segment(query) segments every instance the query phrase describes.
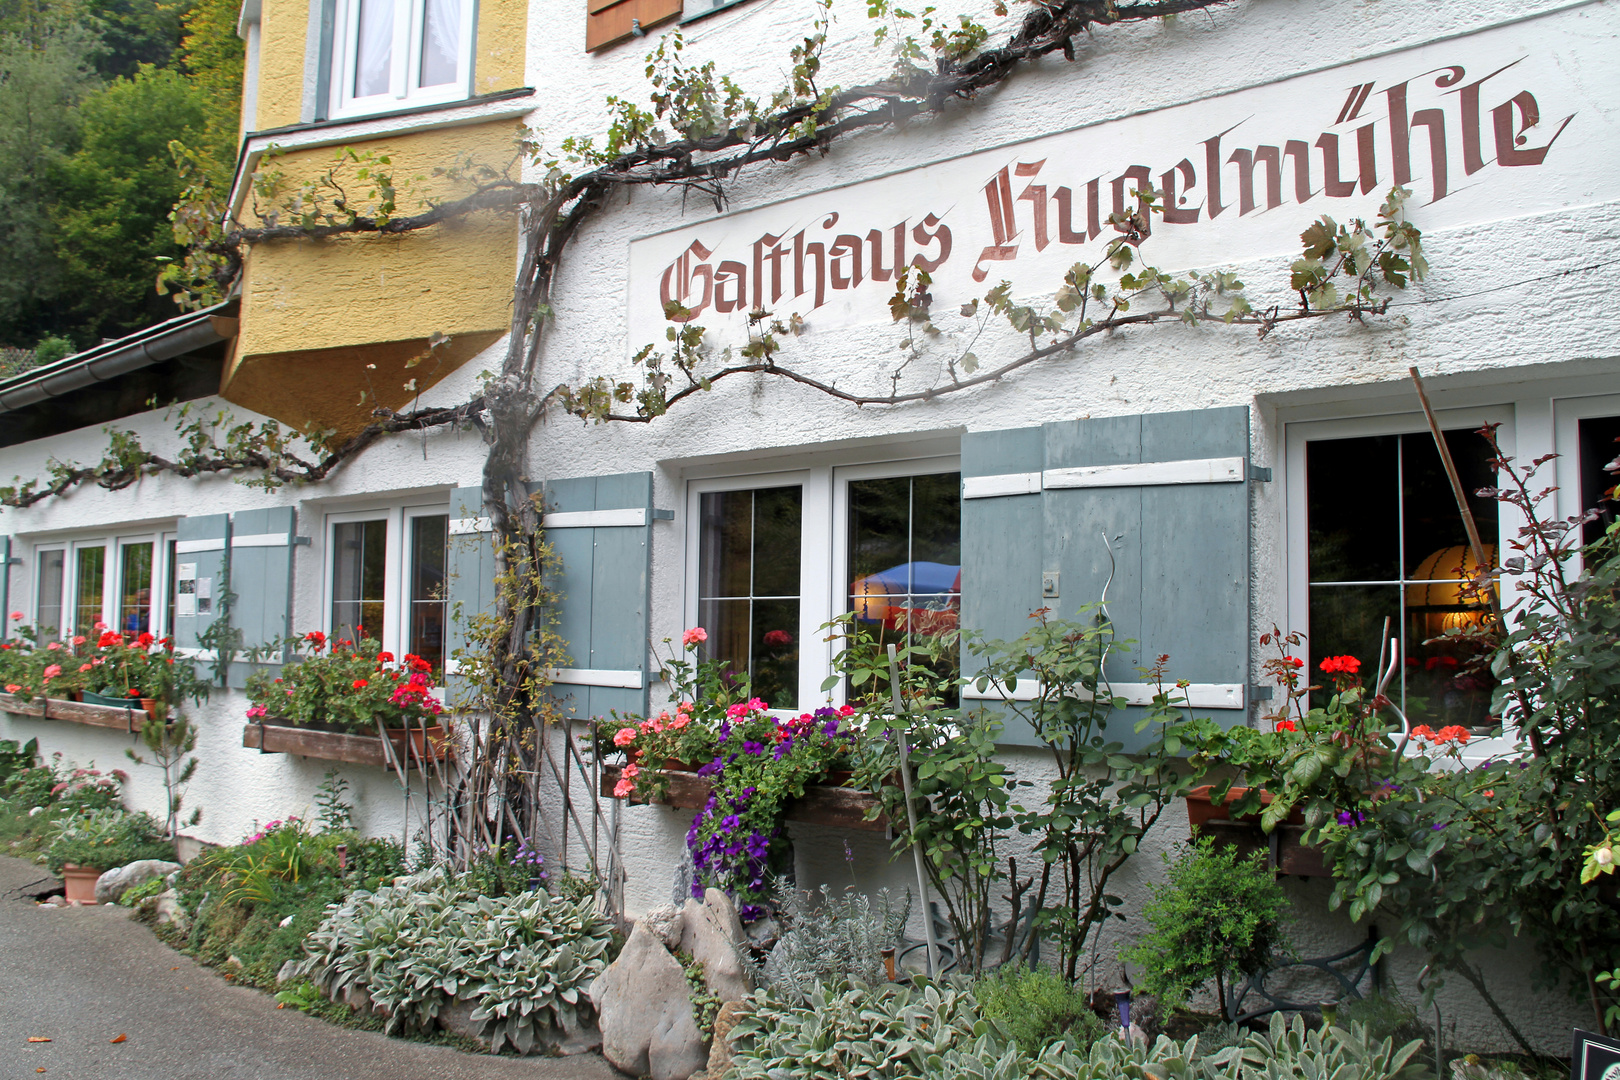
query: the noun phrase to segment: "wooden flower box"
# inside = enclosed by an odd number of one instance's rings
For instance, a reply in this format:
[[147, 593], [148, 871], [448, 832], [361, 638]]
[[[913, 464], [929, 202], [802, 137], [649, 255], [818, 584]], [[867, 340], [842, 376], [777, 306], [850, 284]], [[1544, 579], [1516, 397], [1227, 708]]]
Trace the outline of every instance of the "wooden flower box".
[[[885, 832], [889, 827], [887, 817], [880, 814], [873, 820], [865, 820], [868, 809], [879, 804], [876, 794], [843, 787], [812, 786], [807, 788], [805, 796], [789, 806], [786, 815], [787, 820], [854, 830]], [[713, 782], [692, 772], [666, 771], [668, 785], [665, 796], [659, 802], [668, 806], [699, 810], [708, 802]], [[611, 798], [622, 773], [622, 767], [604, 765], [601, 772], [601, 796]], [[646, 801], [631, 797], [630, 802]]]
[[20, 715], [87, 725], [122, 731], [132, 734], [140, 732], [148, 720], [148, 715], [139, 702], [131, 702], [132, 707], [115, 706], [69, 701], [61, 699], [36, 697], [24, 703], [11, 694], [0, 694], [0, 711]]
[[[1222, 803], [1214, 803], [1211, 798], [1211, 785], [1192, 789], [1186, 797], [1190, 827], [1198, 834], [1214, 837], [1219, 844], [1235, 846], [1244, 854], [1254, 851], [1266, 851], [1268, 865], [1279, 874], [1313, 877], [1332, 877], [1321, 848], [1304, 845], [1301, 838], [1304, 831], [1303, 818], [1297, 810], [1269, 834], [1262, 831], [1259, 814], [1245, 815], [1236, 819], [1228, 818], [1225, 807], [1245, 794], [1245, 788], [1233, 788]], [[1262, 805], [1270, 803], [1269, 794], [1262, 792]]]
[[[287, 753], [307, 757], [392, 769], [395, 762], [407, 756], [405, 732], [390, 733], [389, 747], [377, 735], [290, 725], [268, 720], [245, 724], [242, 746], [265, 753]], [[446, 759], [451, 752], [447, 743], [436, 739], [432, 728], [424, 741], [420, 729], [412, 729], [408, 768], [421, 768], [428, 761]], [[431, 747], [431, 752], [424, 752], [424, 742]]]

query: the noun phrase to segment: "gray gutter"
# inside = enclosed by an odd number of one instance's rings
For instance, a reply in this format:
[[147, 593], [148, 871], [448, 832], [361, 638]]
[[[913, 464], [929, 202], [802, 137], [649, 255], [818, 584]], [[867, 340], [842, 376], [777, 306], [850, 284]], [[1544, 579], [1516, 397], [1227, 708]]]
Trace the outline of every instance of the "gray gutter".
[[225, 314], [237, 301], [233, 299], [178, 317], [0, 382], [0, 413], [11, 412], [133, 372], [229, 339], [216, 330], [211, 318]]

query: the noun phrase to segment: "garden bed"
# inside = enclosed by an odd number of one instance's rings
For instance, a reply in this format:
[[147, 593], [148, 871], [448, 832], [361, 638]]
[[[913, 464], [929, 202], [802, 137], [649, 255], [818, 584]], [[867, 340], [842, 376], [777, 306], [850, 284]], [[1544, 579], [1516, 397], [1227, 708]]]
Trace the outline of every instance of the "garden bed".
[[[789, 805], [786, 820], [857, 830], [884, 832], [889, 828], [888, 818], [880, 813], [874, 820], [866, 820], [865, 816], [870, 808], [878, 805], [878, 798], [874, 793], [843, 787], [813, 786], [807, 788], [805, 796]], [[711, 781], [692, 772], [666, 771], [668, 786], [664, 797], [657, 802], [668, 806], [689, 809], [700, 809], [706, 804], [712, 789]], [[615, 797], [613, 791], [622, 773], [622, 766], [602, 766], [600, 790], [603, 797]], [[629, 802], [646, 801], [632, 797]]]
[[[301, 756], [392, 769], [394, 762], [379, 736], [277, 724], [268, 720], [244, 725], [243, 746], [264, 753], [287, 753]], [[394, 755], [403, 756], [405, 739], [391, 741]], [[412, 752], [407, 763], [410, 768], [420, 768], [422, 763], [417, 752]], [[440, 746], [436, 751], [436, 757], [442, 758], [448, 755], [448, 748]]]
[[17, 715], [30, 716], [119, 730], [133, 734], [139, 732], [148, 720], [148, 715], [137, 702], [132, 708], [83, 703], [54, 698], [35, 698], [24, 703], [11, 694], [0, 694], [0, 710]]

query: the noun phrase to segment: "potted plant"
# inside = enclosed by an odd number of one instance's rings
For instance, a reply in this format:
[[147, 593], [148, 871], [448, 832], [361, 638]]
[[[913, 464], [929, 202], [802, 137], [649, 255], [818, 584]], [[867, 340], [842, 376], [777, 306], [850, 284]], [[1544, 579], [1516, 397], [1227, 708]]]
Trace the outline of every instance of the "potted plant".
[[373, 736], [380, 720], [396, 753], [421, 759], [442, 754], [447, 741], [442, 717], [443, 703], [431, 693], [437, 685], [432, 664], [413, 653], [398, 660], [374, 639], [362, 638], [358, 645], [344, 639], [329, 642], [324, 632], [313, 631], [301, 637], [296, 658], [283, 666], [280, 677], [258, 672], [247, 680], [247, 692], [252, 704], [246, 714], [250, 721], [317, 728]]
[[159, 702], [172, 707], [187, 696], [199, 705], [209, 694], [209, 685], [197, 677], [191, 663], [175, 663], [173, 638], [158, 638], [147, 632], [130, 638], [102, 628], [95, 651], [78, 667], [85, 684], [83, 701], [125, 708], [137, 703], [153, 719], [157, 718]]
[[[20, 702], [29, 702], [36, 696], [69, 700], [81, 690], [85, 675], [80, 670], [81, 661], [75, 656], [74, 649], [86, 641], [83, 637], [72, 638], [66, 643], [57, 641], [41, 642], [37, 629], [21, 625], [16, 630], [16, 636], [0, 645], [0, 687]], [[12, 621], [21, 621], [21, 612], [13, 612]]]
[[119, 807], [105, 807], [66, 817], [56, 824], [53, 838], [46, 852], [46, 863], [50, 870], [63, 878], [67, 900], [94, 904], [96, 879], [107, 870], [145, 859], [173, 860], [174, 846], [164, 839], [161, 825], [149, 814], [128, 812]]

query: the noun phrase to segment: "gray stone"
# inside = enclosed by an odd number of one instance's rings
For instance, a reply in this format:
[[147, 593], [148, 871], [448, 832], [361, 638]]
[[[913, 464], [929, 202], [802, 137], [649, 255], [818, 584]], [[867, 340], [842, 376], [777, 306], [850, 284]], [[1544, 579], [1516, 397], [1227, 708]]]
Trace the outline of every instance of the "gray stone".
[[163, 876], [180, 869], [180, 864], [162, 860], [140, 860], [121, 867], [106, 871], [96, 880], [95, 895], [98, 903], [110, 904], [115, 903], [121, 898], [124, 892], [153, 878]]
[[634, 1076], [652, 1075], [653, 1080], [686, 1080], [705, 1065], [706, 1051], [692, 1015], [690, 995], [683, 968], [650, 929], [638, 923], [616, 961], [590, 986], [590, 995], [597, 1010], [604, 1057], [617, 1068]]
[[668, 948], [674, 950], [679, 946], [683, 935], [683, 914], [681, 909], [673, 904], [667, 904], [648, 909], [637, 924], [644, 925]]
[[218, 845], [205, 842], [192, 837], [182, 835], [176, 837], [175, 843], [178, 859], [181, 864], [187, 864], [205, 851], [218, 847]]
[[181, 905], [178, 891], [172, 888], [150, 899], [152, 906], [154, 923], [158, 925], [172, 925], [183, 932], [189, 929], [190, 918]]
[[478, 1007], [475, 1001], [459, 998], [453, 998], [438, 1011], [438, 1023], [444, 1030], [475, 1040], [487, 1050], [490, 1042], [482, 1033], [485, 1024], [482, 1020], [475, 1022], [471, 1020], [471, 1013]]
[[298, 968], [300, 961], [296, 959], [289, 959], [279, 969], [276, 978], [276, 985], [281, 986], [299, 977]]
[[739, 1000], [753, 990], [751, 978], [735, 948], [746, 940], [742, 926], [734, 905], [724, 893], [712, 888], [706, 891], [703, 902], [688, 901], [683, 914], [683, 928], [680, 950], [703, 965], [705, 983], [710, 992], [723, 1001]]
[[733, 1028], [748, 1012], [747, 1004], [742, 1001], [728, 1001], [721, 1006], [714, 1020], [712, 1040], [707, 1061], [707, 1077], [718, 1080], [731, 1065], [733, 1056], [730, 1044], [730, 1035]]

